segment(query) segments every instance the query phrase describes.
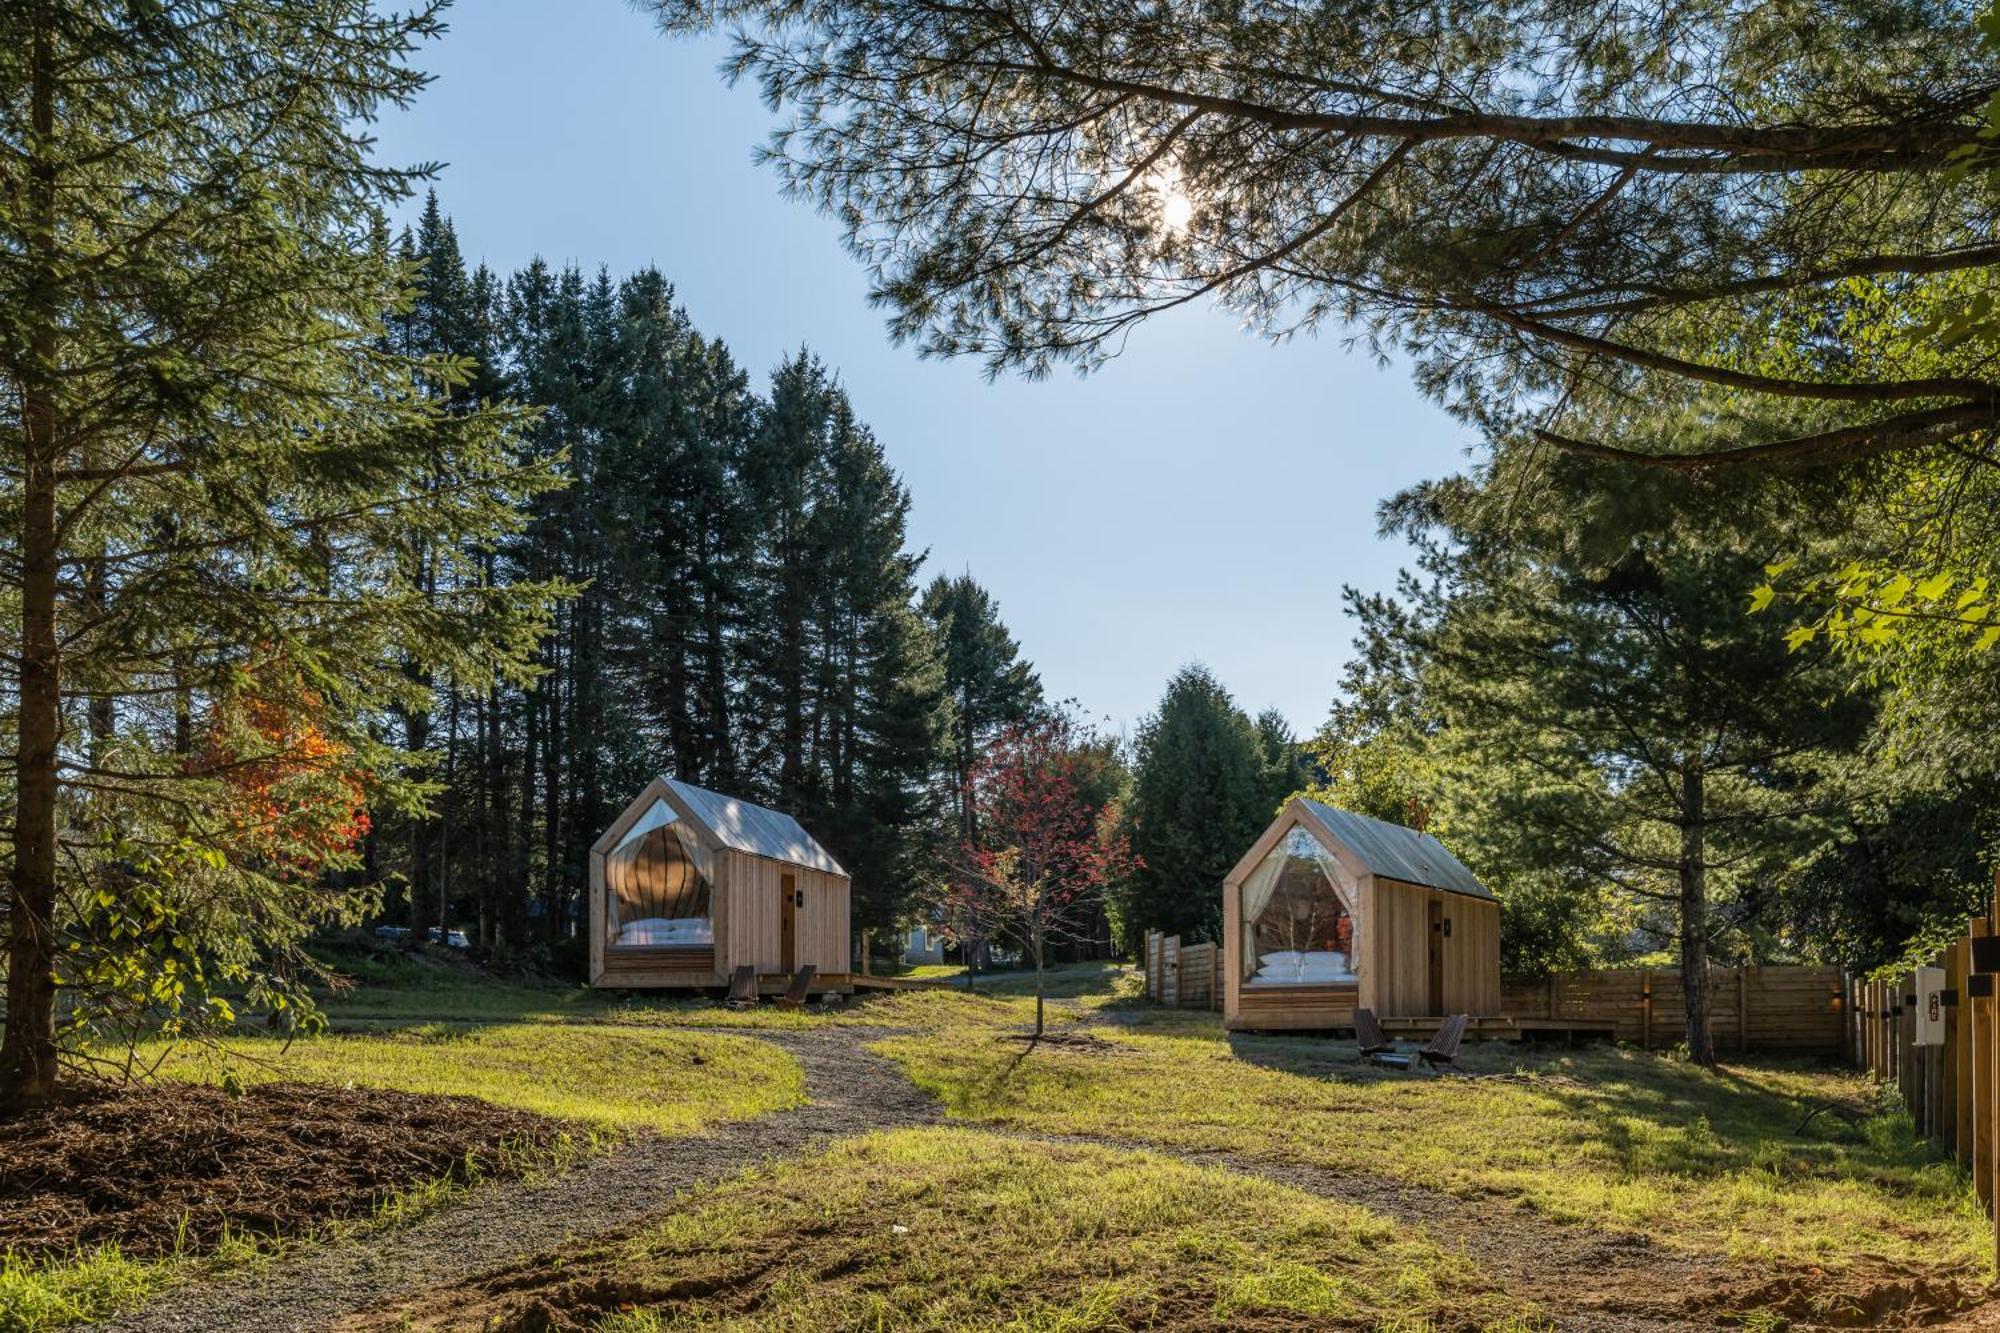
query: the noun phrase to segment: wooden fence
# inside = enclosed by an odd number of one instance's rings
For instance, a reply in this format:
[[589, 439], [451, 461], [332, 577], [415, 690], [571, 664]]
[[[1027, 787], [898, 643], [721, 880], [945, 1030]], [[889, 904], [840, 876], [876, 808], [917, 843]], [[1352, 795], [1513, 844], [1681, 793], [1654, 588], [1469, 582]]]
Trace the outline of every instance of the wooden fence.
[[1168, 936], [1158, 931], [1147, 931], [1144, 942], [1145, 994], [1153, 1002], [1174, 1007], [1187, 1007], [1219, 1010], [1222, 1006], [1223, 979], [1220, 947], [1213, 943], [1183, 945], [1178, 936]]
[[[1835, 967], [1773, 966], [1712, 969], [1709, 1026], [1719, 1050], [1806, 1054], [1845, 1058], [1853, 1048], [1847, 976]], [[1613, 1021], [1616, 1039], [1648, 1047], [1670, 1047], [1685, 1039], [1685, 1008], [1677, 970], [1667, 969], [1609, 969], [1564, 973], [1538, 980], [1506, 979], [1499, 1015], [1528, 1019]], [[1149, 930], [1144, 937], [1145, 995], [1152, 1002], [1172, 1007], [1222, 1008], [1221, 950], [1214, 943], [1183, 944], [1179, 937]]]
[[[1741, 1053], [1760, 1051], [1844, 1057], [1850, 1047], [1846, 975], [1837, 968], [1774, 965], [1710, 969], [1709, 1030], [1719, 1050]], [[1627, 968], [1561, 973], [1542, 979], [1504, 979], [1500, 1012], [1507, 1017], [1613, 1021], [1616, 1039], [1650, 1048], [1669, 1047], [1686, 1039], [1686, 1007], [1677, 968]]]
[[[1996, 1097], [1996, 1070], [2000, 1070], [2000, 959], [1986, 954], [2000, 909], [2000, 896], [1991, 915], [1970, 919], [1965, 934], [1935, 954], [1925, 965], [1941, 974], [1925, 979], [1914, 968], [1886, 978], [1853, 981], [1850, 993], [1850, 1052], [1857, 1065], [1894, 1088], [1921, 1132], [1942, 1146], [1970, 1173], [1979, 1200], [1994, 1218], [1996, 1265], [2000, 1265], [2000, 1209], [1996, 1209], [1996, 1171], [2000, 1171], [2000, 1097]], [[1920, 1045], [1925, 1028], [1934, 1041]]]

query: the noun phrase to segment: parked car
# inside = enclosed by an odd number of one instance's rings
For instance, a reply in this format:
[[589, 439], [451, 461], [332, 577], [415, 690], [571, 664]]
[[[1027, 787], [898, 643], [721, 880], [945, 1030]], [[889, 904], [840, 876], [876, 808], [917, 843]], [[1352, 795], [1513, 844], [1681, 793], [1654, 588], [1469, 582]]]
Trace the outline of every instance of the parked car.
[[[448, 947], [459, 949], [467, 949], [471, 948], [469, 938], [465, 931], [458, 929], [451, 929], [445, 937], [444, 941]], [[440, 943], [440, 933], [438, 927], [430, 927], [427, 937], [430, 943]]]
[[388, 941], [401, 941], [407, 938], [410, 932], [407, 927], [384, 924], [375, 927], [373, 933], [376, 938]]

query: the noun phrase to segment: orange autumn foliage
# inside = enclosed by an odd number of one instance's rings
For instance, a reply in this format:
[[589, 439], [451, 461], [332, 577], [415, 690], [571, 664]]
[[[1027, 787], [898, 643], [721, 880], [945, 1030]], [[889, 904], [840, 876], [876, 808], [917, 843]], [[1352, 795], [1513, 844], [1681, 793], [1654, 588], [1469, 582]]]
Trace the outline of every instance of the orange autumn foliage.
[[363, 772], [353, 761], [351, 748], [328, 735], [317, 721], [323, 703], [280, 658], [263, 661], [246, 673], [246, 684], [220, 699], [211, 713], [208, 742], [198, 769], [221, 779], [225, 794], [218, 809], [231, 855], [303, 877], [317, 873], [356, 847], [371, 827]]

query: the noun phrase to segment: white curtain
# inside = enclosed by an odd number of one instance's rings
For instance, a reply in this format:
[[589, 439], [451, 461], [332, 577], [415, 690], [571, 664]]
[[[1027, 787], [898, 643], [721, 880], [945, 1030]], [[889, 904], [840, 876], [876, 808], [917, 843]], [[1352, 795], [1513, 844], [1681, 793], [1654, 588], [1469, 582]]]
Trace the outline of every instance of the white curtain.
[[1246, 979], [1255, 974], [1258, 966], [1257, 937], [1256, 925], [1277, 889], [1286, 856], [1285, 848], [1281, 845], [1266, 857], [1243, 883], [1241, 889], [1240, 933], [1242, 944], [1242, 974]]
[[[1323, 878], [1326, 889], [1352, 924], [1358, 920], [1355, 888], [1330, 850], [1303, 826], [1295, 826], [1241, 885], [1242, 976], [1247, 980], [1255, 977], [1260, 964], [1257, 924], [1278, 889], [1288, 862], [1296, 860], [1309, 861]], [[1345, 964], [1349, 973], [1358, 973], [1358, 964], [1351, 948]]]
[[1334, 891], [1343, 909], [1351, 919], [1357, 919], [1357, 903], [1353, 887], [1348, 882], [1344, 871], [1335, 857], [1319, 840], [1301, 829], [1302, 841], [1310, 844], [1312, 857]]

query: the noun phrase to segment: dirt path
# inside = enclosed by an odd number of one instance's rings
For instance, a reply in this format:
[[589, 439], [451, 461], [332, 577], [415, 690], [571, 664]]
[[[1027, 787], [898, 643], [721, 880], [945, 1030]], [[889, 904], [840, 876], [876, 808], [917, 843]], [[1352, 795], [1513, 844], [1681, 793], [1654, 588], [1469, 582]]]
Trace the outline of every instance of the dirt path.
[[1720, 1256], [1685, 1254], [1654, 1246], [1646, 1236], [1555, 1223], [1505, 1203], [1469, 1201], [1444, 1192], [1372, 1174], [1341, 1171], [1311, 1165], [1098, 1136], [1045, 1135], [1000, 1129], [996, 1132], [1040, 1142], [1143, 1149], [1195, 1165], [1260, 1178], [1335, 1202], [1362, 1207], [1404, 1225], [1423, 1230], [1440, 1248], [1463, 1255], [1509, 1293], [1539, 1302], [1555, 1329], [1570, 1333], [1664, 1333], [1696, 1327], [1741, 1327], [1738, 1319], [1689, 1311], [1685, 1299], [1689, 1293], [1715, 1291], [1746, 1275]]
[[177, 1288], [128, 1316], [96, 1326], [107, 1333], [265, 1333], [325, 1329], [341, 1317], [388, 1297], [465, 1280], [517, 1256], [628, 1227], [669, 1203], [678, 1192], [720, 1179], [766, 1159], [795, 1155], [830, 1140], [876, 1130], [933, 1123], [941, 1116], [936, 1102], [904, 1081], [896, 1067], [862, 1046], [884, 1034], [859, 1027], [800, 1033], [732, 1030], [735, 1034], [770, 1041], [796, 1057], [805, 1070], [808, 1104], [689, 1138], [644, 1139], [563, 1175], [538, 1182], [498, 1184], [408, 1227], [306, 1248], [265, 1268]]

